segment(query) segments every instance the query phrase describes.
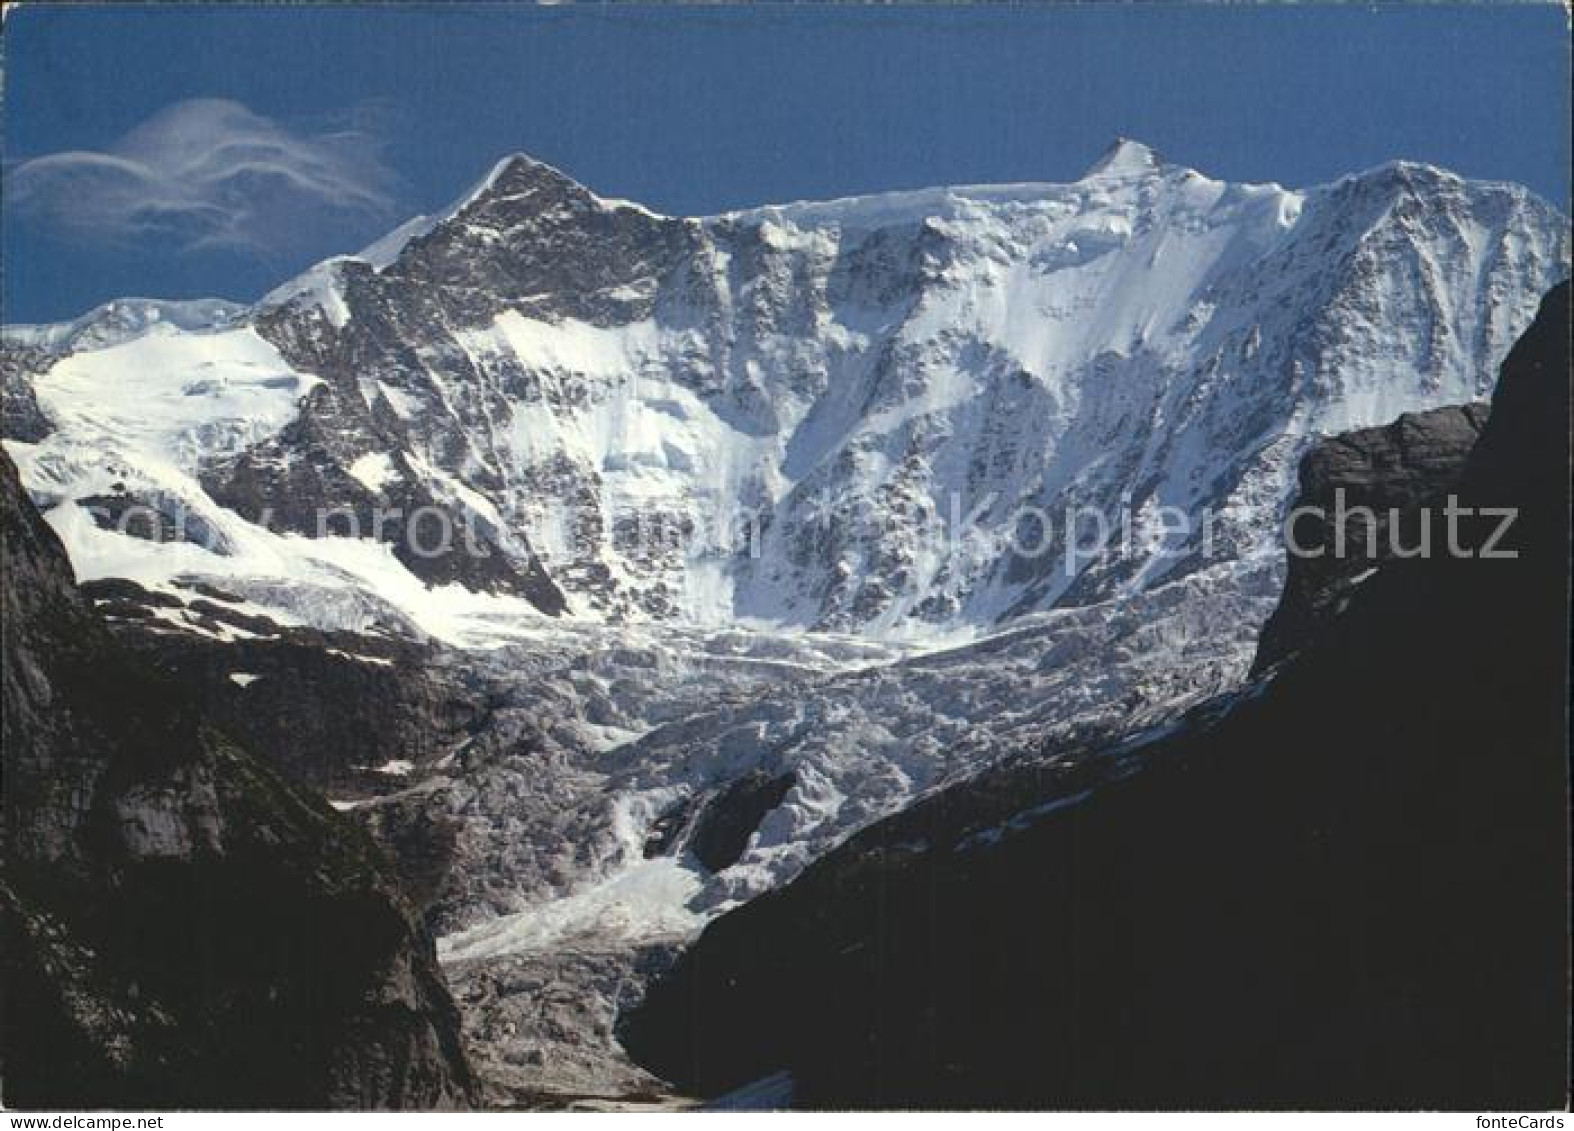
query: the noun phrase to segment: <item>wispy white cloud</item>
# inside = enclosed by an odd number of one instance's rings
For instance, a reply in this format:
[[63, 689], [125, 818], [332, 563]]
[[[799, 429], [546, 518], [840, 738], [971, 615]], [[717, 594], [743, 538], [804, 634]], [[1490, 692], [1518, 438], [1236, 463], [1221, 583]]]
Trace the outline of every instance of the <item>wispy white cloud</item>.
[[382, 159], [380, 139], [363, 128], [293, 129], [227, 99], [195, 99], [172, 104], [140, 124], [103, 151], [62, 151], [25, 160], [5, 171], [8, 205], [20, 216], [79, 239], [135, 246], [157, 244], [185, 251], [223, 250], [262, 257], [284, 256], [389, 217], [395, 178]]

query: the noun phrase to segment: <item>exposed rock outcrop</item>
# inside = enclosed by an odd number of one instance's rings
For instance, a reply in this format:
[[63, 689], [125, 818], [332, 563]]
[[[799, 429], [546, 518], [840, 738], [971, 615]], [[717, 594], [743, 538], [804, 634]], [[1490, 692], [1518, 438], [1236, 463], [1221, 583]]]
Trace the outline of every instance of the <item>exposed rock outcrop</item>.
[[74, 583], [62, 546], [25, 497], [9, 458], [0, 456], [0, 517], [4, 538], [4, 907], [4, 1074], [7, 1103], [37, 1107], [388, 1108], [458, 1106], [468, 1102], [473, 1087], [460, 1044], [457, 1014], [424, 938], [372, 839], [317, 798], [274, 775], [213, 723], [190, 698], [115, 641]]
[[639, 1000], [645, 983], [672, 963], [676, 948], [674, 944], [654, 944], [623, 951], [570, 946], [559, 953], [515, 953], [489, 961], [460, 963], [449, 969], [489, 1107], [581, 1109], [607, 1105], [636, 1109], [661, 1106], [675, 1099], [668, 1087], [620, 1054], [613, 1035], [618, 1013]]
[[39, 442], [50, 434], [52, 427], [39, 406], [31, 382], [33, 375], [47, 366], [51, 358], [45, 350], [7, 342], [5, 350], [0, 350], [0, 436], [29, 443]]
[[736, 778], [710, 796], [690, 797], [657, 818], [644, 847], [646, 857], [689, 852], [711, 873], [723, 872], [739, 860], [765, 816], [779, 805], [798, 781], [795, 772], [775, 773], [757, 767]]
[[739, 859], [763, 818], [780, 803], [798, 780], [792, 772], [773, 774], [757, 768], [732, 782], [701, 809], [685, 846], [712, 872], [724, 871]]
[[423, 767], [451, 751], [485, 716], [485, 693], [467, 682], [457, 665], [447, 664], [437, 646], [387, 634], [357, 633], [281, 625], [266, 616], [246, 611], [238, 598], [201, 581], [181, 585], [182, 594], [146, 589], [124, 578], [89, 582], [82, 587], [119, 640], [196, 697], [214, 722], [285, 775], [339, 797], [381, 793], [404, 784]]
[[1299, 465], [1299, 487], [1286, 528], [1288, 574], [1281, 602], [1263, 629], [1253, 671], [1261, 671], [1305, 644], [1323, 625], [1347, 607], [1352, 590], [1382, 561], [1423, 552], [1423, 539], [1446, 534], [1442, 527], [1433, 531], [1429, 503], [1442, 503], [1448, 491], [1455, 487], [1489, 413], [1483, 402], [1403, 415], [1390, 425], [1337, 435], [1311, 449]]

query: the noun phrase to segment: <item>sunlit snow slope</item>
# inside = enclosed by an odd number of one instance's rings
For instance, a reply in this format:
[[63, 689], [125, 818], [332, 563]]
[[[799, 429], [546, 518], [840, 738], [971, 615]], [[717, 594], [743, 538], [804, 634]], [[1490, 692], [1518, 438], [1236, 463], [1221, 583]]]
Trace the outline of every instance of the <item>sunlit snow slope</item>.
[[[506, 613], [769, 624], [923, 639], [976, 632], [1028, 611], [1093, 602], [1214, 565], [1272, 558], [1273, 530], [1306, 436], [1388, 421], [1401, 411], [1478, 398], [1544, 289], [1567, 269], [1567, 221], [1528, 191], [1400, 162], [1307, 191], [1221, 183], [1121, 141], [1077, 183], [938, 189], [678, 220], [598, 197], [542, 163], [511, 157], [443, 215], [413, 221], [360, 255], [329, 260], [251, 308], [129, 300], [66, 326], [7, 330], [7, 442], [86, 576], [120, 572], [153, 584], [181, 572], [218, 575], [252, 598], [318, 623], [414, 625], [459, 641]], [[380, 528], [387, 545], [316, 535], [325, 508], [369, 518], [377, 506], [409, 512], [425, 506], [470, 526], [483, 553], [424, 559], [400, 548], [412, 532], [401, 520]], [[139, 543], [98, 527], [76, 504], [116, 493], [196, 517], [204, 546]], [[1066, 553], [1069, 506], [1134, 517], [1103, 537], [1085, 529]]]

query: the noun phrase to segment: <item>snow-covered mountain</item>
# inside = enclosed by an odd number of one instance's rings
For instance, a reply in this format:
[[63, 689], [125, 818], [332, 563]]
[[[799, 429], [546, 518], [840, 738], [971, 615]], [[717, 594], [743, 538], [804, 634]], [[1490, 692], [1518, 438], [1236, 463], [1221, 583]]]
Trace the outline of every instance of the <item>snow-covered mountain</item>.
[[[121, 627], [202, 636], [213, 648], [317, 629], [433, 638], [433, 652], [409, 669], [379, 648], [334, 647], [423, 704], [466, 697], [465, 724], [410, 751], [386, 751], [392, 796], [352, 798], [403, 846], [452, 823], [453, 861], [434, 894], [433, 924], [486, 1073], [509, 1088], [636, 1089], [640, 1076], [612, 1051], [611, 1017], [666, 949], [723, 910], [783, 883], [855, 831], [1009, 754], [1036, 753], [1065, 738], [1156, 727], [1243, 678], [1283, 577], [1277, 527], [1302, 453], [1321, 435], [1387, 422], [1406, 411], [1481, 399], [1546, 288], [1568, 273], [1568, 220], [1526, 190], [1400, 162], [1307, 190], [1219, 183], [1122, 140], [1075, 183], [934, 189], [683, 220], [598, 196], [545, 164], [513, 156], [442, 214], [415, 219], [361, 253], [324, 262], [252, 305], [121, 300], [63, 326], [6, 328], [3, 361], [5, 443], [84, 579], [130, 578], [154, 594], [154, 608]], [[213, 661], [238, 716], [270, 677]]]
[[[103, 556], [151, 581], [177, 570], [328, 584], [349, 574], [371, 595], [433, 621], [399, 571], [471, 592], [520, 596], [545, 613], [835, 629], [897, 638], [982, 630], [1012, 616], [1151, 586], [1210, 564], [1265, 554], [1307, 436], [1388, 421], [1401, 411], [1482, 397], [1497, 362], [1567, 259], [1567, 221], [1527, 191], [1400, 162], [1309, 191], [1219, 183], [1121, 140], [1077, 183], [938, 189], [679, 220], [599, 197], [548, 166], [516, 155], [440, 217], [414, 220], [360, 255], [326, 261], [245, 312], [224, 304], [115, 303], [67, 327], [12, 329], [9, 392], [8, 419], [33, 421], [16, 452], [31, 490], [57, 504], [121, 493], [191, 515], [211, 553], [127, 548], [95, 535], [92, 521], [55, 517], [89, 576]], [[335, 537], [303, 544], [330, 508], [327, 530], [371, 534], [377, 507], [404, 513], [379, 525], [388, 550]], [[463, 524], [479, 552], [411, 553], [410, 543], [435, 545], [442, 523]], [[1067, 508], [1094, 508], [1112, 524], [1103, 536]], [[452, 604], [501, 607], [451, 594]]]

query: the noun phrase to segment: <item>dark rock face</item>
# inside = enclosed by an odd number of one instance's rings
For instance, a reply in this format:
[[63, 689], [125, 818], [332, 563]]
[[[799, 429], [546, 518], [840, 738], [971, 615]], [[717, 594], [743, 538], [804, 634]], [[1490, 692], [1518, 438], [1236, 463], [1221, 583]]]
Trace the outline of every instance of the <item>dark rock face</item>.
[[1424, 538], [1446, 535], [1443, 527], [1433, 528], [1430, 503], [1440, 504], [1457, 483], [1489, 413], [1487, 404], [1472, 404], [1403, 415], [1390, 425], [1334, 436], [1307, 453], [1299, 468], [1299, 490], [1290, 512], [1287, 582], [1280, 603], [1263, 630], [1253, 671], [1260, 672], [1308, 642], [1318, 630], [1347, 606], [1353, 589], [1381, 562], [1416, 553]]
[[[126, 579], [109, 579], [81, 587], [121, 642], [196, 697], [216, 724], [290, 778], [341, 796], [382, 792], [453, 748], [482, 717], [485, 697], [439, 661], [434, 647], [400, 637], [279, 625], [269, 618], [232, 608], [222, 592], [197, 582], [186, 597], [147, 590]], [[175, 627], [151, 614], [158, 609], [179, 609], [192, 632]]]
[[54, 431], [38, 404], [32, 385], [32, 376], [46, 367], [52, 358], [46, 351], [7, 342], [0, 352], [0, 437], [32, 443], [41, 441]]
[[61, 545], [24, 496], [9, 458], [0, 458], [0, 516], [4, 537], [4, 866], [5, 1096], [13, 1104], [42, 1107], [367, 1108], [456, 1106], [468, 1103], [472, 1085], [459, 1040], [458, 1019], [431, 952], [371, 838], [319, 800], [271, 773], [203, 715], [187, 697], [113, 639], [74, 582]]
[[[354, 652], [292, 638], [241, 642], [215, 647], [187, 638], [167, 641], [157, 649], [160, 663], [187, 687], [197, 689], [225, 729], [294, 778], [327, 789], [356, 789], [378, 784], [377, 773], [397, 779], [400, 769], [378, 770], [390, 762], [424, 763], [446, 752], [448, 742], [474, 714], [475, 706], [459, 690], [426, 677], [419, 666], [420, 649], [396, 647], [387, 659], [357, 648]], [[244, 673], [245, 685], [234, 683], [232, 673]]]
[[646, 858], [689, 852], [712, 873], [721, 872], [738, 862], [765, 816], [778, 806], [797, 782], [796, 773], [773, 774], [763, 769], [753, 769], [711, 794], [688, 798], [656, 818], [643, 850]]
[[417, 790], [410, 790], [382, 799], [379, 804], [358, 807], [353, 814], [390, 857], [397, 872], [401, 888], [409, 898], [430, 920], [437, 915], [431, 910], [441, 896], [445, 882], [458, 857], [461, 824], [441, 801]]
[[779, 804], [796, 783], [796, 775], [792, 773], [773, 775], [763, 770], [754, 770], [731, 783], [701, 809], [693, 825], [686, 847], [712, 872], [721, 872], [738, 861], [764, 817]]
[[1556, 288], [1506, 363], [1491, 415], [1457, 485], [1461, 506], [1519, 509], [1497, 547], [1517, 557], [1480, 557], [1502, 524], [1495, 514], [1463, 522], [1459, 543], [1477, 555], [1390, 560], [1351, 594], [1349, 608], [1267, 678], [1170, 726], [1115, 746], [1066, 751], [1052, 764], [1001, 771], [956, 788], [858, 835], [791, 884], [717, 920], [623, 1026], [624, 1045], [646, 1066], [685, 1089], [709, 1096], [787, 1070], [799, 1105], [832, 1107], [1551, 1108], [1566, 1102], [1568, 1009], [1565, 715], [1567, 670], [1569, 287]]

